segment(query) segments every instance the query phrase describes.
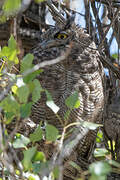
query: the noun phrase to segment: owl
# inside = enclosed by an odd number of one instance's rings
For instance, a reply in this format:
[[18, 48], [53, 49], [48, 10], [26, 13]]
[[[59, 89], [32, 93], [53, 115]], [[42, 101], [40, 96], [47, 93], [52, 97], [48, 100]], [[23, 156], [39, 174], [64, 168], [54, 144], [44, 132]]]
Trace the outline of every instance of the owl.
[[[40, 82], [41, 86], [48, 91], [51, 95], [55, 104], [60, 108], [57, 115], [61, 118], [61, 122], [56, 115], [46, 104], [46, 94], [43, 92], [39, 101], [35, 103], [32, 107], [32, 113], [30, 118], [37, 124], [41, 122], [53, 125], [58, 129], [60, 134], [63, 132], [63, 128], [68, 125], [75, 122], [83, 122], [85, 121], [95, 123], [102, 123], [102, 118], [104, 103], [103, 81], [104, 77], [104, 72], [102, 64], [100, 60], [100, 55], [97, 49], [95, 44], [92, 40], [90, 36], [81, 28], [75, 24], [73, 18], [69, 18], [64, 24], [57, 25], [51, 28], [46, 32], [42, 36], [42, 42], [38, 43], [31, 51], [34, 56], [34, 64], [38, 64], [44, 62], [49, 62], [57, 58], [63, 57], [63, 59], [57, 63], [49, 66], [45, 66], [42, 73], [37, 77]], [[90, 160], [92, 151], [95, 144], [97, 130], [89, 130], [85, 136], [79, 141], [75, 147], [73, 147], [74, 151], [74, 158], [78, 165], [82, 166], [81, 159], [89, 162]], [[69, 97], [75, 93], [73, 92], [78, 92], [78, 98], [80, 102], [80, 106], [71, 110], [68, 118], [65, 120], [65, 115], [68, 109], [66, 105], [65, 100]], [[65, 168], [64, 179], [71, 179], [70, 171], [66, 164]], [[79, 134], [83, 132], [85, 128], [82, 126], [77, 126], [76, 129], [79, 129]], [[65, 165], [67, 162], [65, 159]], [[51, 152], [53, 149], [51, 147]]]

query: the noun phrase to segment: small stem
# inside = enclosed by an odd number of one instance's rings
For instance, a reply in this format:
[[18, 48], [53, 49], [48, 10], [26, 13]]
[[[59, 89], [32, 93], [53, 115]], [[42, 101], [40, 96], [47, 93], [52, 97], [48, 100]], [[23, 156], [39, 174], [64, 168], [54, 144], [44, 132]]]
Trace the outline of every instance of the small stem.
[[0, 74], [5, 64], [5, 62], [4, 60], [0, 69]]
[[56, 113], [56, 116], [60, 122], [63, 127], [64, 127], [64, 124], [60, 116]]
[[72, 126], [81, 125], [81, 123], [79, 122], [75, 122], [70, 124], [66, 126], [65, 126], [64, 130], [65, 129], [66, 132], [66, 128], [67, 129]]

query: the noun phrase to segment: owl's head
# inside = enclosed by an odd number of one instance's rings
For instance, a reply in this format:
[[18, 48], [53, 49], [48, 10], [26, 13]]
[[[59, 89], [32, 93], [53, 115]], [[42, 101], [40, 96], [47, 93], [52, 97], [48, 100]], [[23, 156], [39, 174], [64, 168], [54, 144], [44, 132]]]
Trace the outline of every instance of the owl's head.
[[61, 25], [62, 24], [57, 25], [53, 28], [50, 28], [45, 34], [44, 33], [42, 37], [43, 41], [40, 45], [42, 49], [47, 49], [53, 47], [57, 47], [67, 45], [71, 43], [69, 42], [75, 41], [77, 42], [79, 38], [80, 31], [83, 31], [75, 25], [74, 20], [74, 16], [72, 16], [68, 19], [67, 19], [65, 23]]
[[80, 67], [79, 70], [80, 71], [85, 73], [88, 72], [88, 68], [92, 72], [97, 69], [98, 63], [97, 64], [97, 59], [99, 59], [99, 56], [96, 50], [96, 48], [95, 44], [91, 39], [89, 35], [81, 28], [74, 23], [74, 18], [75, 17], [71, 16], [62, 24], [56, 26], [46, 31], [47, 32], [42, 35], [42, 42], [41, 42], [34, 48], [32, 52], [34, 55], [34, 63], [36, 64], [41, 61], [50, 60], [54, 58], [60, 57], [61, 55], [65, 54], [65, 58], [62, 62], [63, 65], [65, 65], [65, 68], [73, 68], [73, 64], [75, 65], [74, 69]]

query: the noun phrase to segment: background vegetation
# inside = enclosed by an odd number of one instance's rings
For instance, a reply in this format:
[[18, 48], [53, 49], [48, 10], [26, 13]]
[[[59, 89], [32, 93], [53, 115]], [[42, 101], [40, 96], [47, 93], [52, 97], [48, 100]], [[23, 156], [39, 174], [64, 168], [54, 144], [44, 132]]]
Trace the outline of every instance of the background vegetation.
[[[56, 160], [49, 162], [45, 156], [44, 152], [38, 151], [37, 148], [36, 142], [41, 141], [45, 133], [46, 137], [46, 142], [53, 144], [59, 139], [62, 144], [65, 132], [68, 127], [65, 127], [61, 138], [59, 135], [58, 131], [54, 126], [47, 124], [45, 131], [41, 128], [41, 123], [37, 128], [29, 119], [32, 104], [36, 102], [40, 99], [40, 92], [45, 92], [47, 99], [46, 104], [56, 115], [60, 119], [57, 114], [59, 109], [53, 101], [51, 96], [47, 90], [42, 88], [42, 84], [35, 77], [43, 71], [42, 69], [45, 65], [40, 64], [36, 66], [32, 64], [34, 57], [29, 51], [33, 45], [40, 41], [40, 35], [51, 26], [47, 22], [49, 21], [54, 24], [53, 20], [50, 21], [50, 15], [48, 10], [46, 1], [36, 0], [35, 1], [29, 0], [28, 1], [22, 0], [2, 0], [0, 3], [0, 43], [1, 47], [0, 56], [0, 116], [1, 119], [0, 124], [0, 179], [30, 179], [28, 180], [39, 179], [42, 175], [43, 179], [60, 179], [60, 165], [55, 164]], [[86, 29], [96, 43], [100, 52], [103, 57], [103, 62], [108, 82], [106, 89], [108, 93], [106, 97], [109, 97], [117, 93], [119, 89], [119, 81], [120, 75], [119, 68], [120, 26], [120, 1], [90, 0], [92, 1], [82, 0], [76, 1], [72, 1], [66, 1], [62, 2], [54, 1], [53, 2], [64, 15], [72, 14], [76, 14], [76, 21]], [[89, 180], [102, 180], [106, 179], [107, 175], [111, 173], [108, 177], [112, 177], [116, 173], [119, 177], [120, 169], [120, 165], [115, 154], [115, 146], [117, 142], [113, 141], [107, 141], [107, 147], [106, 149], [102, 131], [99, 131], [96, 140], [96, 148], [94, 151], [94, 155], [96, 162], [92, 163], [87, 171], [82, 171], [81, 168], [71, 161], [70, 164], [80, 172], [80, 176], [77, 180], [85, 179], [86, 175], [89, 175]], [[74, 108], [78, 108], [80, 105], [77, 92], [75, 92], [72, 96], [68, 97], [65, 102], [69, 109], [67, 116], [69, 117], [69, 112]], [[86, 131], [89, 129], [94, 129], [98, 128], [98, 125], [89, 123], [85, 123]], [[80, 2], [83, 6], [84, 10], [81, 9], [82, 13], [74, 8], [79, 5]], [[44, 175], [46, 172], [50, 175], [48, 178]], [[74, 127], [77, 124], [72, 124], [68, 126]], [[58, 151], [62, 151], [61, 146]], [[116, 47], [114, 51], [112, 50]]]

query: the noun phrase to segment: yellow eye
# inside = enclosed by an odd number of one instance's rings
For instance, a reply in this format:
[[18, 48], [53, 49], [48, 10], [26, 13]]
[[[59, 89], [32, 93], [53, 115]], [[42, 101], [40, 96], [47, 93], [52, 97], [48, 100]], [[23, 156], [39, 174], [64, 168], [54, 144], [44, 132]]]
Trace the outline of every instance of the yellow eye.
[[56, 36], [57, 39], [65, 39], [69, 36], [66, 34], [62, 33], [58, 33]]

